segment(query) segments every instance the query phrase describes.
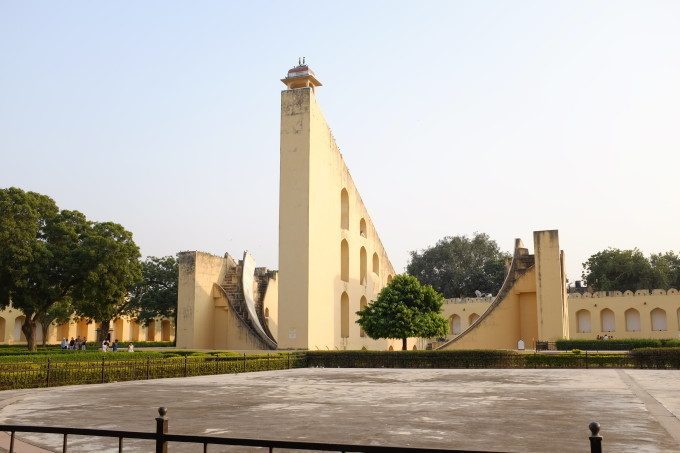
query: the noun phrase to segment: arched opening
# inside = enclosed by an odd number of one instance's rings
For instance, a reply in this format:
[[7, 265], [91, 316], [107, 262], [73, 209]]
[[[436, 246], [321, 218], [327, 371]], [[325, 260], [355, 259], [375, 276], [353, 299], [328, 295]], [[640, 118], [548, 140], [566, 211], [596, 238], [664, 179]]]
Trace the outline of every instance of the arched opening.
[[450, 331], [453, 335], [457, 335], [461, 333], [462, 329], [460, 316], [456, 314], [453, 314], [449, 319], [449, 323]]
[[389, 276], [388, 274], [387, 281], [388, 284], [391, 283], [392, 279], [393, 279], [393, 275], [390, 274]]
[[364, 218], [361, 218], [360, 220], [359, 229], [360, 235], [364, 237], [367, 237], [367, 231], [366, 222]]
[[349, 338], [349, 298], [346, 292], [343, 292], [341, 296], [341, 338]]
[[265, 318], [269, 318], [269, 309], [270, 308], [266, 307], [265, 308], [264, 314]]
[[656, 308], [650, 312], [651, 320], [652, 331], [667, 331], [667, 325], [666, 312], [660, 308]]
[[164, 320], [162, 321], [161, 322], [161, 341], [170, 341], [171, 339], [171, 324], [170, 320]]
[[365, 285], [366, 285], [367, 281], [367, 254], [366, 249], [362, 246], [360, 250], [360, 284]]
[[146, 341], [155, 341], [156, 329], [156, 322], [157, 321], [153, 320], [148, 323], [146, 331]]
[[5, 342], [6, 340], [5, 334], [6, 332], [6, 322], [5, 318], [1, 317], [0, 318], [0, 342]]
[[633, 308], [628, 309], [624, 312], [626, 327], [626, 331], [631, 332], [637, 332], [641, 330], [641, 321], [639, 312]]
[[349, 246], [347, 240], [343, 239], [341, 243], [341, 280], [349, 283]]
[[140, 327], [138, 323], [134, 321], [131, 321], [130, 326], [130, 341], [139, 341], [139, 339]]
[[26, 342], [26, 338], [21, 328], [25, 320], [25, 316], [22, 315], [15, 318], [13, 333], [13, 340], [16, 342]]
[[84, 319], [80, 319], [77, 324], [76, 335], [82, 339], [83, 337], [87, 342], [88, 338], [88, 321]]
[[[360, 310], [363, 310], [367, 305], [367, 300], [365, 296], [362, 296], [360, 300]], [[360, 337], [365, 337], [366, 335], [363, 329], [363, 328], [360, 327]]]
[[469, 325], [471, 325], [478, 320], [480, 316], [478, 314], [474, 313], [470, 314], [468, 319], [469, 323]]
[[113, 336], [112, 340], [122, 341], [123, 337], [123, 333], [124, 321], [122, 318], [119, 318], [114, 321], [113, 330]]
[[577, 333], [591, 333], [591, 313], [587, 310], [583, 309], [576, 312], [577, 324]]
[[610, 309], [606, 308], [601, 311], [600, 315], [601, 323], [601, 332], [611, 332], [615, 331], [615, 317], [614, 312]]
[[61, 340], [65, 338], [68, 340], [69, 334], [70, 323], [67, 322], [58, 326], [57, 331], [57, 340], [61, 341]]
[[678, 308], [676, 315], [677, 315], [678, 325], [678, 330], [680, 330], [680, 308]]
[[[43, 324], [38, 321], [36, 324], [34, 332], [35, 343], [39, 345], [41, 345], [43, 341], [43, 329], [42, 325]], [[49, 325], [48, 327], [48, 333], [49, 331]]]
[[372, 263], [372, 269], [374, 274], [379, 275], [379, 258], [377, 253], [375, 253], [373, 254]]
[[347, 190], [343, 188], [341, 191], [341, 228], [348, 230], [349, 228], [349, 199]]

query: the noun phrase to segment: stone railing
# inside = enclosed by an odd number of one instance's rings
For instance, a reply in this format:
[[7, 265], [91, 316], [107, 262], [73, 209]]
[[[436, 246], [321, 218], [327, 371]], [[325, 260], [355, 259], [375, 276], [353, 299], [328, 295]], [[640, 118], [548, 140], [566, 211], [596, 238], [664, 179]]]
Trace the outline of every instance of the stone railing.
[[487, 297], [477, 297], [455, 298], [445, 299], [444, 302], [446, 304], [463, 304], [476, 303], [480, 302], [482, 303], [487, 302], [485, 303], [490, 303], [494, 300], [494, 296], [489, 296]]

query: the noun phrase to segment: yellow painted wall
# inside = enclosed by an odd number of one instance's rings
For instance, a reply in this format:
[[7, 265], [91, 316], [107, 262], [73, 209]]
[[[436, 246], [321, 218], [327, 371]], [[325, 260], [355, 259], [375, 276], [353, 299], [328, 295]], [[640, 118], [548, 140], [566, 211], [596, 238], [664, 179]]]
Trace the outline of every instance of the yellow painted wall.
[[534, 231], [534, 248], [536, 280], [536, 294], [538, 331], [537, 335], [541, 340], [550, 341], [568, 337], [569, 333], [568, 326], [568, 317], [566, 293], [566, 283], [563, 271], [562, 259], [557, 230]]
[[[281, 151], [279, 251], [279, 348], [322, 349], [386, 349], [390, 346], [401, 347], [398, 341], [377, 341], [361, 336], [355, 312], [359, 310], [361, 297], [366, 297], [369, 302], [375, 299], [379, 291], [395, 273], [322, 113], [312, 88], [283, 90], [281, 97]], [[349, 299], [349, 336], [343, 339], [340, 301], [344, 291]], [[344, 282], [341, 276], [341, 240], [347, 240], [349, 255], [349, 280]], [[341, 192], [344, 188], [348, 192], [348, 217], [347, 228], [342, 227]], [[360, 259], [362, 246], [366, 252], [366, 278], [363, 282], [360, 277]], [[373, 253], [378, 255], [378, 273], [373, 272]], [[362, 218], [365, 223], [365, 234], [361, 235]]]

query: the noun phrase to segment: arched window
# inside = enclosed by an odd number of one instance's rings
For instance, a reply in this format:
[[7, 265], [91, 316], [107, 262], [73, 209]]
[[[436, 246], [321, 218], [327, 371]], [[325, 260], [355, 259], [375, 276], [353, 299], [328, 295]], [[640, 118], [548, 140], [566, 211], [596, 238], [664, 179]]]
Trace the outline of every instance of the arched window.
[[660, 308], [656, 308], [650, 312], [651, 320], [652, 331], [667, 331], [667, 325], [666, 312]]
[[373, 273], [377, 275], [379, 275], [379, 258], [377, 253], [375, 253], [373, 254], [372, 263]]
[[387, 280], [388, 285], [392, 280], [393, 279], [393, 275], [389, 274], [391, 275], [388, 275]]
[[349, 246], [347, 240], [342, 239], [341, 244], [341, 280], [349, 283]]
[[[363, 310], [367, 305], [367, 300], [365, 296], [362, 296], [360, 300], [360, 310]], [[363, 328], [360, 328], [360, 337], [364, 337], [366, 336], [364, 331]]]
[[349, 298], [346, 292], [343, 292], [341, 296], [341, 317], [340, 315], [341, 321], [341, 338], [349, 338]]
[[0, 342], [5, 342], [6, 338], [5, 339], [6, 326], [6, 322], [5, 318], [1, 317], [0, 318]]
[[610, 309], [606, 308], [601, 311], [600, 315], [601, 323], [601, 332], [611, 332], [615, 331], [615, 317], [614, 312]]
[[349, 199], [347, 190], [343, 188], [341, 192], [341, 228], [348, 230], [349, 228]]
[[130, 326], [130, 341], [139, 341], [139, 337], [140, 327], [138, 323], [137, 322], [131, 321]]
[[626, 331], [631, 332], [637, 332], [641, 330], [641, 325], [640, 314], [635, 308], [631, 308], [627, 310], [624, 313], [626, 325]]
[[360, 250], [360, 284], [362, 285], [366, 285], [367, 281], [367, 254], [366, 249], [362, 246]]
[[364, 218], [361, 218], [359, 227], [360, 235], [364, 237], [367, 237], [367, 231], [366, 222]]
[[471, 325], [478, 320], [480, 316], [478, 314], [474, 313], [470, 314], [468, 319], [469, 323], [469, 325]]
[[170, 341], [171, 337], [171, 324], [170, 320], [164, 320], [162, 321], [161, 322], [161, 341]]
[[457, 335], [461, 333], [462, 328], [461, 327], [461, 319], [459, 315], [455, 314], [450, 317], [449, 322], [450, 331], [453, 335]]
[[146, 341], [155, 341], [156, 325], [156, 324], [155, 320], [152, 320], [147, 326], [147, 330]]
[[577, 326], [577, 333], [591, 333], [591, 313], [587, 310], [583, 309], [576, 312]]

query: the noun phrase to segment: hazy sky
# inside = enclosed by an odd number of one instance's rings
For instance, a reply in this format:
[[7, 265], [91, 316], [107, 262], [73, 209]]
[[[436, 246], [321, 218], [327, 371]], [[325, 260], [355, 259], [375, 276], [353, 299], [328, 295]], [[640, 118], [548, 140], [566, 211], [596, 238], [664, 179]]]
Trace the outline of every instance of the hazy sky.
[[579, 278], [583, 261], [591, 254], [609, 246], [654, 252], [680, 248], [680, 1], [577, 1], [315, 2], [196, 1], [41, 2], [1, 0], [0, 5], [0, 187], [15, 186], [51, 195], [62, 208], [78, 209], [94, 220], [115, 220], [131, 230], [144, 255], [165, 255], [188, 249], [239, 255], [248, 248], [260, 264], [277, 269], [280, 77], [303, 55], [325, 85], [317, 91], [322, 107], [396, 270], [404, 270], [410, 251], [432, 245], [442, 236], [487, 232], [507, 251], [519, 236], [531, 247], [533, 230], [558, 228], [570, 279]]

